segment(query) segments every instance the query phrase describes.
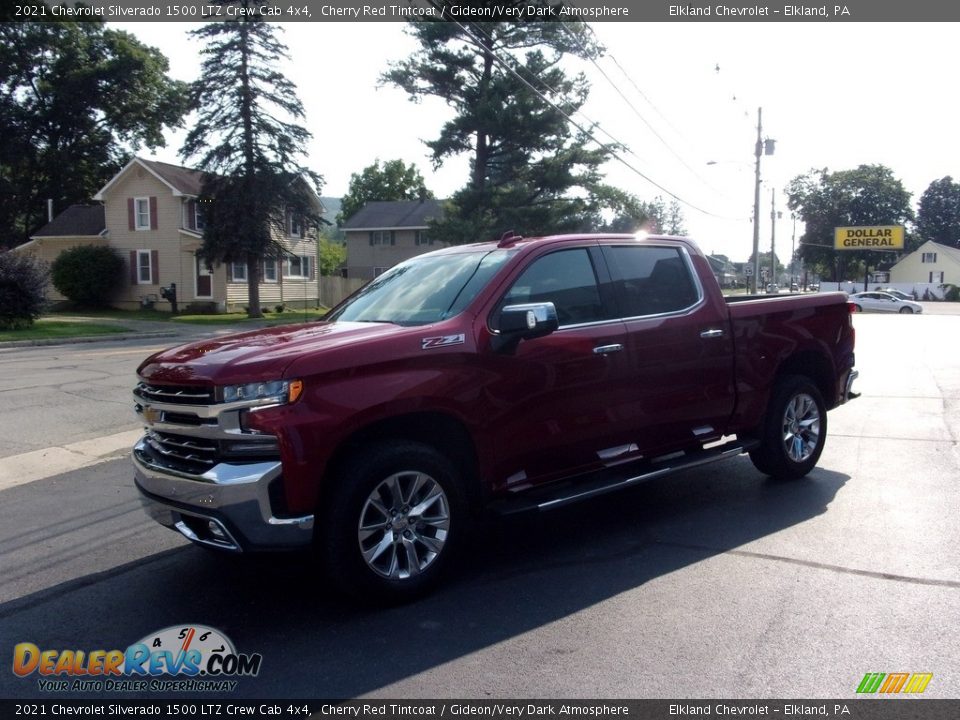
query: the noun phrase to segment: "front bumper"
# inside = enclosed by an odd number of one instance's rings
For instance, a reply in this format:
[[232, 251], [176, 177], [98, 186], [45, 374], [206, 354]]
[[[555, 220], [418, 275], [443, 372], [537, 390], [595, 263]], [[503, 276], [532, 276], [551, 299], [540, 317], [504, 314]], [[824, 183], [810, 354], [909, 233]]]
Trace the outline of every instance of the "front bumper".
[[244, 464], [219, 463], [199, 476], [179, 474], [154, 462], [144, 438], [137, 443], [132, 453], [136, 485], [147, 514], [162, 525], [176, 530], [195, 543], [234, 552], [302, 547], [312, 543], [314, 515], [289, 518], [276, 518], [271, 507], [269, 488], [271, 482], [279, 478], [282, 469], [279, 460]]

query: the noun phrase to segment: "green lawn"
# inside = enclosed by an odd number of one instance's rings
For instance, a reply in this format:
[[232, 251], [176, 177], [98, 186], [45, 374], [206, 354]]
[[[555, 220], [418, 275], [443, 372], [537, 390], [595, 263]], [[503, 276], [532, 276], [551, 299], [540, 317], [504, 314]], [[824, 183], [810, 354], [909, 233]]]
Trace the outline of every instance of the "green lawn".
[[265, 313], [263, 317], [255, 320], [249, 319], [245, 313], [208, 314], [194, 315], [179, 315], [170, 319], [175, 322], [206, 325], [241, 324], [249, 322], [266, 322], [272, 324], [289, 324], [322, 319], [329, 310], [325, 308], [319, 309], [311, 309], [302, 310], [288, 310], [282, 313]]
[[101, 309], [65, 309], [52, 312], [46, 317], [53, 318], [63, 317], [76, 318], [86, 318], [120, 320], [140, 320], [165, 322], [170, 320], [174, 317], [170, 313], [152, 309], [122, 310], [111, 308]]
[[121, 326], [82, 322], [64, 321], [49, 319], [39, 319], [31, 327], [18, 330], [6, 330], [0, 331], [0, 342], [23, 340], [35, 340], [72, 338], [129, 332], [129, 329]]

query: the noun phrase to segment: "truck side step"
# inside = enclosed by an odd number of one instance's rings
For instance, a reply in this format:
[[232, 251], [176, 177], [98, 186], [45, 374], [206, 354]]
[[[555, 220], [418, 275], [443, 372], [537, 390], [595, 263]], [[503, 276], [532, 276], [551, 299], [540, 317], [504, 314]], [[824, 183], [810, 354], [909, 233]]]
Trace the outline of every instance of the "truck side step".
[[524, 512], [552, 510], [563, 506], [629, 487], [676, 472], [736, 456], [747, 452], [759, 446], [759, 441], [748, 439], [733, 439], [721, 445], [693, 452], [677, 453], [648, 461], [641, 461], [608, 469], [573, 480], [556, 483], [497, 500], [490, 505], [490, 510], [499, 515], [510, 515]]

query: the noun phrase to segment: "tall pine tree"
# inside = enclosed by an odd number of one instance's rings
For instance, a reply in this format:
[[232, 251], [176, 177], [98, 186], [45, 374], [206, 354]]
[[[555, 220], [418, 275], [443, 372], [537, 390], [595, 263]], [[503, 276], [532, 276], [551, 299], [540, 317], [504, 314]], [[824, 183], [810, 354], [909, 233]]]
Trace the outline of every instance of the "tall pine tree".
[[[443, 126], [437, 139], [427, 142], [435, 167], [451, 156], [470, 154], [471, 175], [465, 187], [455, 194], [445, 218], [432, 231], [438, 239], [458, 243], [482, 240], [511, 229], [526, 235], [570, 231], [598, 226], [602, 210], [622, 210], [616, 201], [624, 195], [603, 184], [599, 167], [609, 158], [613, 148], [596, 146], [583, 132], [575, 132], [566, 117], [575, 114], [587, 99], [588, 83], [582, 75], [571, 77], [558, 65], [566, 54], [592, 59], [601, 52], [581, 22], [437, 22], [428, 20], [412, 22], [407, 29], [422, 46], [411, 58], [393, 64], [383, 79], [407, 91], [414, 102], [424, 96], [440, 97], [455, 110], [455, 116]], [[555, 5], [545, 0], [515, 0], [516, 7]], [[503, 5], [502, 0], [484, 0], [477, 5]]]
[[245, 262], [247, 267], [249, 317], [261, 317], [259, 290], [261, 260], [269, 257], [280, 258], [286, 253], [278, 238], [287, 235], [291, 217], [303, 227], [318, 220], [316, 201], [322, 177], [300, 165], [311, 134], [299, 124], [305, 116], [294, 86], [275, 66], [288, 58], [286, 48], [277, 38], [278, 26], [265, 21], [254, 9], [267, 4], [266, 0], [222, 0], [221, 5], [238, 5], [248, 10], [237, 19], [211, 23], [190, 33], [206, 43], [200, 78], [191, 85], [191, 99], [199, 112], [196, 124], [188, 135], [180, 152], [183, 158], [199, 157], [199, 168], [206, 173], [203, 190], [206, 206], [202, 256], [209, 262]]

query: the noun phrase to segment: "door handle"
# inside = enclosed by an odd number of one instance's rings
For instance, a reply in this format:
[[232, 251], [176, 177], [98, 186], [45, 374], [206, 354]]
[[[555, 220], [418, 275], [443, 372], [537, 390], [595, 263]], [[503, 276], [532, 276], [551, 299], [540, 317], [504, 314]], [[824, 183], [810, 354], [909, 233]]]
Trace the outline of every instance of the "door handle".
[[722, 337], [724, 334], [724, 329], [713, 329], [705, 330], [700, 333], [700, 338], [713, 338]]
[[611, 345], [606, 345], [594, 347], [593, 352], [595, 354], [601, 355], [608, 354], [621, 351], [623, 350], [623, 344], [609, 344]]

